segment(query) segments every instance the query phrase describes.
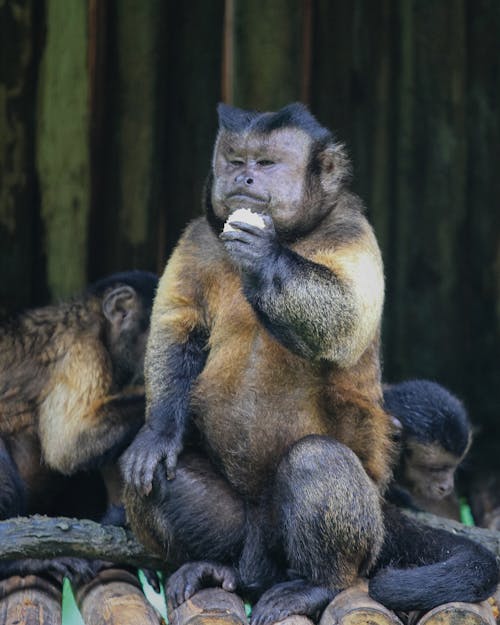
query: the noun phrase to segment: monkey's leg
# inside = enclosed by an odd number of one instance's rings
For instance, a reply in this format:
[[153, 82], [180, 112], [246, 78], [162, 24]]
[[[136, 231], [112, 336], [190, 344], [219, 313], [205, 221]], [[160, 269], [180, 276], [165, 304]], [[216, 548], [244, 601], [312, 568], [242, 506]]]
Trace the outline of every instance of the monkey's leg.
[[130, 486], [126, 487], [125, 500], [129, 522], [141, 541], [154, 552], [162, 554], [168, 562], [181, 563], [194, 560], [212, 560], [224, 563], [233, 562], [241, 550], [245, 528], [245, 514], [243, 502], [231, 488], [227, 481], [216, 471], [208, 459], [196, 454], [186, 453], [179, 459], [174, 480], [167, 480], [165, 468], [162, 464], [156, 469], [151, 494], [143, 496]]
[[235, 562], [242, 548], [245, 529], [245, 514], [243, 502], [232, 490], [228, 483], [214, 468], [207, 458], [194, 454], [185, 454], [179, 459], [174, 480], [167, 480], [165, 467], [161, 465], [156, 469], [151, 493], [145, 497], [128, 485], [126, 490], [125, 499], [129, 521], [140, 540], [154, 552], [162, 554], [169, 565], [185, 563], [168, 580], [166, 593], [170, 609], [175, 608], [205, 586], [221, 586], [227, 590], [235, 590], [237, 575], [233, 567], [227, 565]]
[[282, 619], [292, 614], [303, 614], [315, 617], [337, 593], [354, 583], [357, 577], [367, 573], [378, 554], [383, 540], [383, 524], [378, 492], [374, 484], [368, 477], [359, 460], [350, 449], [328, 437], [308, 436], [296, 443], [282, 459], [277, 472], [273, 503], [287, 562], [295, 579], [276, 585], [262, 595], [252, 614], [252, 625], [265, 625]]

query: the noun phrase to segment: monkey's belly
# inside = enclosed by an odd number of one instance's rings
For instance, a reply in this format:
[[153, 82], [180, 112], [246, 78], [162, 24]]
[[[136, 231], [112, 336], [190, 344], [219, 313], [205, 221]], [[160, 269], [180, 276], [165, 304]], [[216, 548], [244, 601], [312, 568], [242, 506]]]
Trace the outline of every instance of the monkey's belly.
[[271, 388], [259, 387], [249, 383], [249, 375], [239, 384], [223, 392], [212, 385], [202, 383], [198, 385], [193, 401], [196, 422], [205, 440], [208, 452], [236, 490], [246, 497], [258, 496], [272, 477], [283, 455], [293, 443], [310, 434], [327, 434], [325, 419], [322, 413], [317, 389], [308, 385], [293, 384]]

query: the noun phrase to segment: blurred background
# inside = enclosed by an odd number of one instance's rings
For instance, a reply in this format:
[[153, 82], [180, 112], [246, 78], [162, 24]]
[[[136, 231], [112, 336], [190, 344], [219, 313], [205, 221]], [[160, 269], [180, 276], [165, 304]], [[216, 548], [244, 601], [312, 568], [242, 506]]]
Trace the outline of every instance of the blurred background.
[[193, 0], [0, 0], [0, 315], [8, 315], [21, 308], [42, 304], [79, 292], [87, 282], [111, 272], [131, 268], [161, 270], [186, 222], [201, 213], [201, 194], [217, 126], [215, 106], [221, 100], [246, 108], [276, 109], [295, 99], [307, 103], [317, 118], [347, 144], [354, 163], [354, 190], [364, 199], [384, 255], [387, 284], [384, 330], [384, 376], [387, 381], [426, 376], [447, 386], [464, 400], [477, 430], [475, 462], [500, 468], [500, 179], [500, 2], [493, 0]]

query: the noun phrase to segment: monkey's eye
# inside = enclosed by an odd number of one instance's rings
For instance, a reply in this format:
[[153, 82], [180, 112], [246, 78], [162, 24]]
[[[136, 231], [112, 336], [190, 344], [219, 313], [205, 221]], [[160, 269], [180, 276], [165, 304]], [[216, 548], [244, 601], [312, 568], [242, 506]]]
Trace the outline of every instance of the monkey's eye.
[[274, 161], [266, 159], [260, 159], [262, 160], [258, 160], [257, 163], [258, 165], [263, 167], [267, 167], [271, 166], [275, 164]]
[[233, 159], [229, 161], [231, 165], [235, 166], [236, 167], [242, 166], [244, 163], [244, 161], [240, 159]]

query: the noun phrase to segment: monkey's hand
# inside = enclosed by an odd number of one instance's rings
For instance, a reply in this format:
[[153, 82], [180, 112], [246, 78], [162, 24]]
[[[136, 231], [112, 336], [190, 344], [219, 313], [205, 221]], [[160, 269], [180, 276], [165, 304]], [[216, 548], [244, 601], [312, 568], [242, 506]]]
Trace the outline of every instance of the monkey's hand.
[[130, 446], [121, 457], [120, 465], [124, 480], [142, 494], [147, 495], [151, 492], [154, 473], [159, 464], [163, 462], [165, 467], [168, 480], [174, 479], [177, 459], [183, 447], [182, 442], [178, 436], [169, 436], [164, 433], [160, 433], [152, 429], [146, 423], [140, 431]]
[[266, 226], [262, 228], [245, 222], [231, 221], [232, 230], [220, 233], [220, 238], [224, 243], [226, 250], [233, 261], [242, 271], [248, 274], [259, 274], [270, 261], [274, 262], [279, 255], [282, 247], [277, 236], [272, 218], [267, 215], [261, 215]]

